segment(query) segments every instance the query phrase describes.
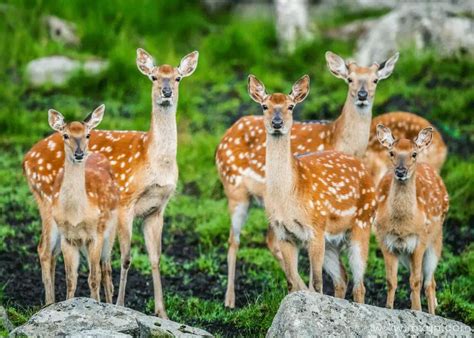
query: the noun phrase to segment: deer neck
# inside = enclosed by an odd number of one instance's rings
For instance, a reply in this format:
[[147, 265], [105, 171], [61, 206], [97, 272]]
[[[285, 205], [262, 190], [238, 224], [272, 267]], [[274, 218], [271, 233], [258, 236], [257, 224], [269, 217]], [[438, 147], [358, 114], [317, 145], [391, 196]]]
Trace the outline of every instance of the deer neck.
[[413, 217], [416, 207], [417, 203], [416, 198], [416, 171], [410, 178], [403, 182], [399, 181], [393, 177], [388, 198], [388, 204], [390, 207], [390, 214], [391, 218], [400, 219]]
[[334, 123], [335, 127], [334, 134], [335, 138], [334, 142], [336, 150], [358, 157], [362, 157], [367, 149], [370, 132], [372, 113], [372, 104], [370, 104], [366, 107], [360, 108], [355, 105], [350, 95], [348, 94], [340, 116]]
[[290, 200], [290, 196], [293, 194], [295, 185], [294, 159], [291, 150], [290, 133], [276, 137], [267, 134], [266, 149], [266, 162], [265, 166], [266, 174], [266, 190], [268, 198], [283, 206]]
[[150, 129], [148, 133], [148, 158], [169, 161], [175, 161], [177, 153], [177, 130], [176, 117], [177, 101], [171, 105], [167, 106], [160, 105], [154, 102], [153, 105]]
[[65, 210], [80, 212], [81, 207], [84, 207], [87, 203], [87, 198], [85, 176], [85, 172], [86, 160], [80, 163], [74, 163], [66, 158], [64, 164], [64, 169], [63, 178], [59, 194], [59, 199]]

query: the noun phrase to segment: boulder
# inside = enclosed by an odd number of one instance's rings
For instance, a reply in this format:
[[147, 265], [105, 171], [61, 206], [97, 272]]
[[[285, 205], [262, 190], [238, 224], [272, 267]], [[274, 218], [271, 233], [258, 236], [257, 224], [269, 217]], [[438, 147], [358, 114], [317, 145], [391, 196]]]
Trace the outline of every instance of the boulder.
[[47, 84], [58, 86], [64, 85], [70, 79], [72, 75], [80, 71], [89, 76], [94, 76], [104, 71], [108, 67], [108, 63], [105, 61], [97, 59], [93, 59], [83, 62], [69, 58], [65, 56], [50, 56], [33, 60], [28, 63], [26, 67], [26, 76], [27, 80], [32, 86], [37, 87]]
[[299, 291], [288, 295], [284, 298], [268, 332], [266, 337], [333, 337], [337, 336], [350, 337], [380, 337], [433, 336], [472, 337], [472, 332], [469, 326], [459, 322], [428, 314], [424, 312], [407, 310], [392, 310], [363, 304], [359, 304], [313, 292], [305, 291]]
[[54, 304], [44, 308], [30, 318], [28, 322], [12, 331], [9, 337], [42, 337], [53, 336], [82, 337], [108, 337], [112, 336], [125, 337], [213, 337], [210, 333], [203, 330], [156, 317], [147, 315], [128, 308], [105, 303], [99, 303], [89, 298], [75, 298]]
[[361, 64], [370, 65], [373, 61], [382, 62], [399, 50], [405, 48], [414, 48], [420, 50], [427, 48], [432, 48], [445, 57], [461, 53], [468, 53], [474, 55], [474, 19], [470, 16], [460, 12], [454, 7], [447, 4], [429, 3], [418, 3], [404, 4], [385, 15], [375, 22], [371, 22], [370, 28], [358, 39], [357, 45], [356, 60]]
[[51, 39], [62, 43], [75, 46], [80, 44], [80, 40], [76, 33], [76, 26], [72, 23], [62, 19], [55, 16], [45, 16], [44, 20], [48, 28]]

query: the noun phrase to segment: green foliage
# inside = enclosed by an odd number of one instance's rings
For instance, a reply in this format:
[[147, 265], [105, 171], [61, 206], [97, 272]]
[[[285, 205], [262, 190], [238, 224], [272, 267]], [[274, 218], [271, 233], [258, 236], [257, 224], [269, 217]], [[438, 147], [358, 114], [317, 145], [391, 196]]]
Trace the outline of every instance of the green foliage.
[[[178, 114], [179, 140], [178, 160], [180, 177], [177, 193], [167, 206], [160, 269], [164, 279], [172, 282], [164, 285], [165, 300], [171, 319], [206, 328], [217, 335], [264, 336], [286, 292], [284, 275], [265, 244], [267, 221], [262, 209], [252, 207], [241, 237], [237, 277], [237, 309], [232, 311], [223, 307], [226, 278], [226, 251], [230, 222], [225, 198], [214, 164], [215, 149], [225, 130], [240, 116], [261, 113], [260, 108], [249, 99], [246, 88], [247, 76], [251, 72], [264, 82], [269, 92], [279, 91], [288, 92], [295, 81], [305, 73], [311, 76], [311, 92], [307, 100], [296, 108], [295, 115], [297, 119], [328, 119], [338, 116], [346, 95], [346, 84], [327, 72], [324, 52], [329, 49], [345, 57], [352, 54], [355, 43], [329, 39], [322, 33], [313, 41], [300, 45], [292, 55], [279, 54], [273, 22], [257, 17], [243, 18], [227, 13], [210, 14], [197, 2], [183, 0], [171, 1], [98, 1], [94, 2], [9, 0], [0, 9], [0, 74], [0, 131], [0, 255], [17, 255], [26, 261], [21, 269], [40, 276], [34, 248], [38, 241], [41, 227], [37, 209], [21, 171], [21, 161], [24, 153], [32, 144], [51, 132], [46, 119], [47, 109], [54, 107], [71, 119], [81, 118], [100, 103], [106, 103], [106, 116], [100, 128], [146, 130], [149, 126], [151, 82], [136, 70], [135, 49], [142, 46], [154, 56], [157, 63], [177, 65], [182, 57], [193, 50], [200, 50], [197, 72], [181, 82]], [[474, 325], [473, 303], [474, 247], [469, 244], [474, 237], [474, 172], [473, 159], [474, 125], [471, 117], [474, 98], [474, 63], [471, 57], [441, 58], [432, 51], [418, 52], [412, 49], [404, 49], [393, 75], [379, 84], [374, 107], [374, 115], [394, 110], [411, 111], [427, 118], [440, 129], [450, 148], [450, 155], [442, 173], [450, 195], [450, 210], [445, 227], [445, 249], [437, 271], [439, 314]], [[81, 59], [98, 56], [108, 60], [110, 65], [108, 71], [95, 79], [77, 73], [64, 87], [31, 89], [25, 81], [25, 66], [31, 59], [58, 54]], [[385, 270], [382, 256], [372, 237], [367, 272], [367, 303], [383, 305], [385, 300]], [[82, 42], [79, 47], [69, 47], [50, 40], [42, 21], [42, 15], [56, 15], [76, 23]], [[141, 230], [141, 221], [136, 221], [132, 240], [132, 268], [151, 284], [151, 271]], [[352, 20], [381, 15], [384, 11], [340, 11], [315, 18], [322, 32]], [[21, 324], [40, 306], [24, 307], [15, 294], [7, 293], [9, 284], [0, 289], [0, 303], [4, 304], [15, 324]], [[408, 271], [401, 269], [396, 298], [403, 308], [409, 305]], [[114, 274], [118, 274], [120, 263], [117, 245], [113, 262]], [[153, 300], [151, 296], [140, 310], [153, 311]], [[300, 271], [307, 280], [307, 260], [302, 259]]]

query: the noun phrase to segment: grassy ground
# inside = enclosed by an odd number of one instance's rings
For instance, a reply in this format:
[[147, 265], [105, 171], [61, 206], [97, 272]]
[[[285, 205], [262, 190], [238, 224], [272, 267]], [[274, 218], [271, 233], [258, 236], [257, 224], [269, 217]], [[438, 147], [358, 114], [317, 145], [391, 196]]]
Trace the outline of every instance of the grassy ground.
[[[21, 157], [32, 144], [50, 132], [46, 118], [47, 109], [54, 107], [71, 119], [80, 118], [100, 103], [106, 103], [106, 116], [101, 127], [105, 129], [148, 129], [150, 107], [150, 82], [137, 71], [135, 64], [135, 49], [140, 46], [152, 53], [158, 62], [177, 64], [183, 55], [195, 49], [201, 51], [197, 72], [182, 82], [178, 115], [180, 180], [178, 190], [166, 213], [161, 269], [164, 281], [165, 300], [171, 319], [207, 329], [218, 335], [264, 336], [286, 290], [284, 276], [264, 244], [266, 222], [263, 209], [253, 208], [243, 233], [237, 273], [237, 310], [230, 311], [223, 307], [226, 279], [226, 253], [229, 222], [224, 195], [214, 167], [214, 150], [225, 129], [241, 115], [261, 113], [246, 95], [246, 75], [254, 72], [270, 89], [288, 91], [292, 83], [306, 72], [312, 77], [312, 91], [308, 99], [295, 111], [299, 119], [328, 119], [338, 115], [346, 95], [346, 85], [327, 72], [323, 58], [325, 50], [332, 50], [342, 55], [351, 55], [353, 43], [326, 39], [322, 33], [313, 42], [300, 46], [292, 56], [278, 54], [275, 34], [272, 22], [238, 18], [226, 13], [209, 14], [193, 1], [142, 1], [138, 4], [123, 0], [112, 2], [90, 2], [86, 7], [81, 1], [14, 1], [0, 8], [0, 58], [0, 123], [0, 300], [16, 325], [25, 321], [42, 305], [43, 293], [36, 247], [40, 232], [39, 214], [20, 170]], [[450, 148], [450, 155], [442, 173], [451, 197], [451, 209], [445, 227], [445, 249], [437, 273], [439, 314], [474, 325], [474, 170], [473, 157], [474, 62], [468, 57], [441, 59], [431, 52], [418, 53], [404, 49], [392, 77], [380, 84], [375, 103], [374, 114], [397, 110], [411, 111], [430, 119], [441, 131]], [[102, 76], [92, 80], [79, 74], [62, 88], [30, 89], [24, 80], [25, 65], [30, 59], [53, 54], [61, 54], [81, 58], [96, 55], [110, 60], [110, 69]], [[127, 291], [127, 305], [141, 311], [152, 312], [152, 288], [150, 270], [141, 233], [141, 223], [137, 220], [133, 240], [133, 260]], [[51, 41], [41, 21], [41, 15], [53, 14], [75, 22], [82, 40], [81, 47], [71, 48]], [[384, 268], [380, 252], [372, 241], [366, 281], [367, 303], [383, 306], [385, 297]], [[375, 12], [339, 13], [318, 18], [320, 32], [355, 19], [379, 14]], [[402, 269], [396, 307], [409, 307], [407, 272]], [[59, 300], [65, 296], [64, 270], [59, 263], [56, 283]], [[87, 271], [82, 266], [78, 294], [87, 295]], [[117, 279], [119, 268], [118, 253], [115, 251], [114, 270]], [[307, 272], [307, 260], [302, 258], [301, 271]], [[330, 283], [325, 283], [326, 292], [330, 292]]]

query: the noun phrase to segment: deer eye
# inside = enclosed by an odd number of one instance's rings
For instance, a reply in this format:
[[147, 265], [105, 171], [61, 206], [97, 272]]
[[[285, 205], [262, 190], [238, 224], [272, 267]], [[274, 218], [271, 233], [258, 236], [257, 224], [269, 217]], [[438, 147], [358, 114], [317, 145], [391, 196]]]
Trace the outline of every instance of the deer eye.
[[351, 78], [349, 78], [347, 79], [348, 83], [352, 83], [353, 81], [353, 79]]
[[374, 79], [373, 82], [375, 84], [379, 83], [378, 82], [378, 79]]
[[263, 110], [267, 110], [268, 108], [268, 106], [264, 104], [262, 106]]
[[417, 153], [415, 151], [412, 155], [412, 158], [416, 159], [415, 158], [417, 157]]
[[69, 135], [68, 134], [64, 134], [63, 137], [65, 140], [69, 139]]
[[150, 77], [152, 81], [156, 81], [157, 79], [157, 77], [152, 75], [151, 77]]
[[182, 77], [178, 77], [174, 80], [176, 80], [176, 82], [180, 82], [181, 78]]
[[289, 105], [288, 108], [288, 110], [293, 110], [294, 109], [294, 105]]
[[90, 138], [90, 134], [87, 134], [86, 137], [88, 140]]
[[392, 151], [390, 151], [389, 154], [391, 157], [394, 157], [394, 152]]

